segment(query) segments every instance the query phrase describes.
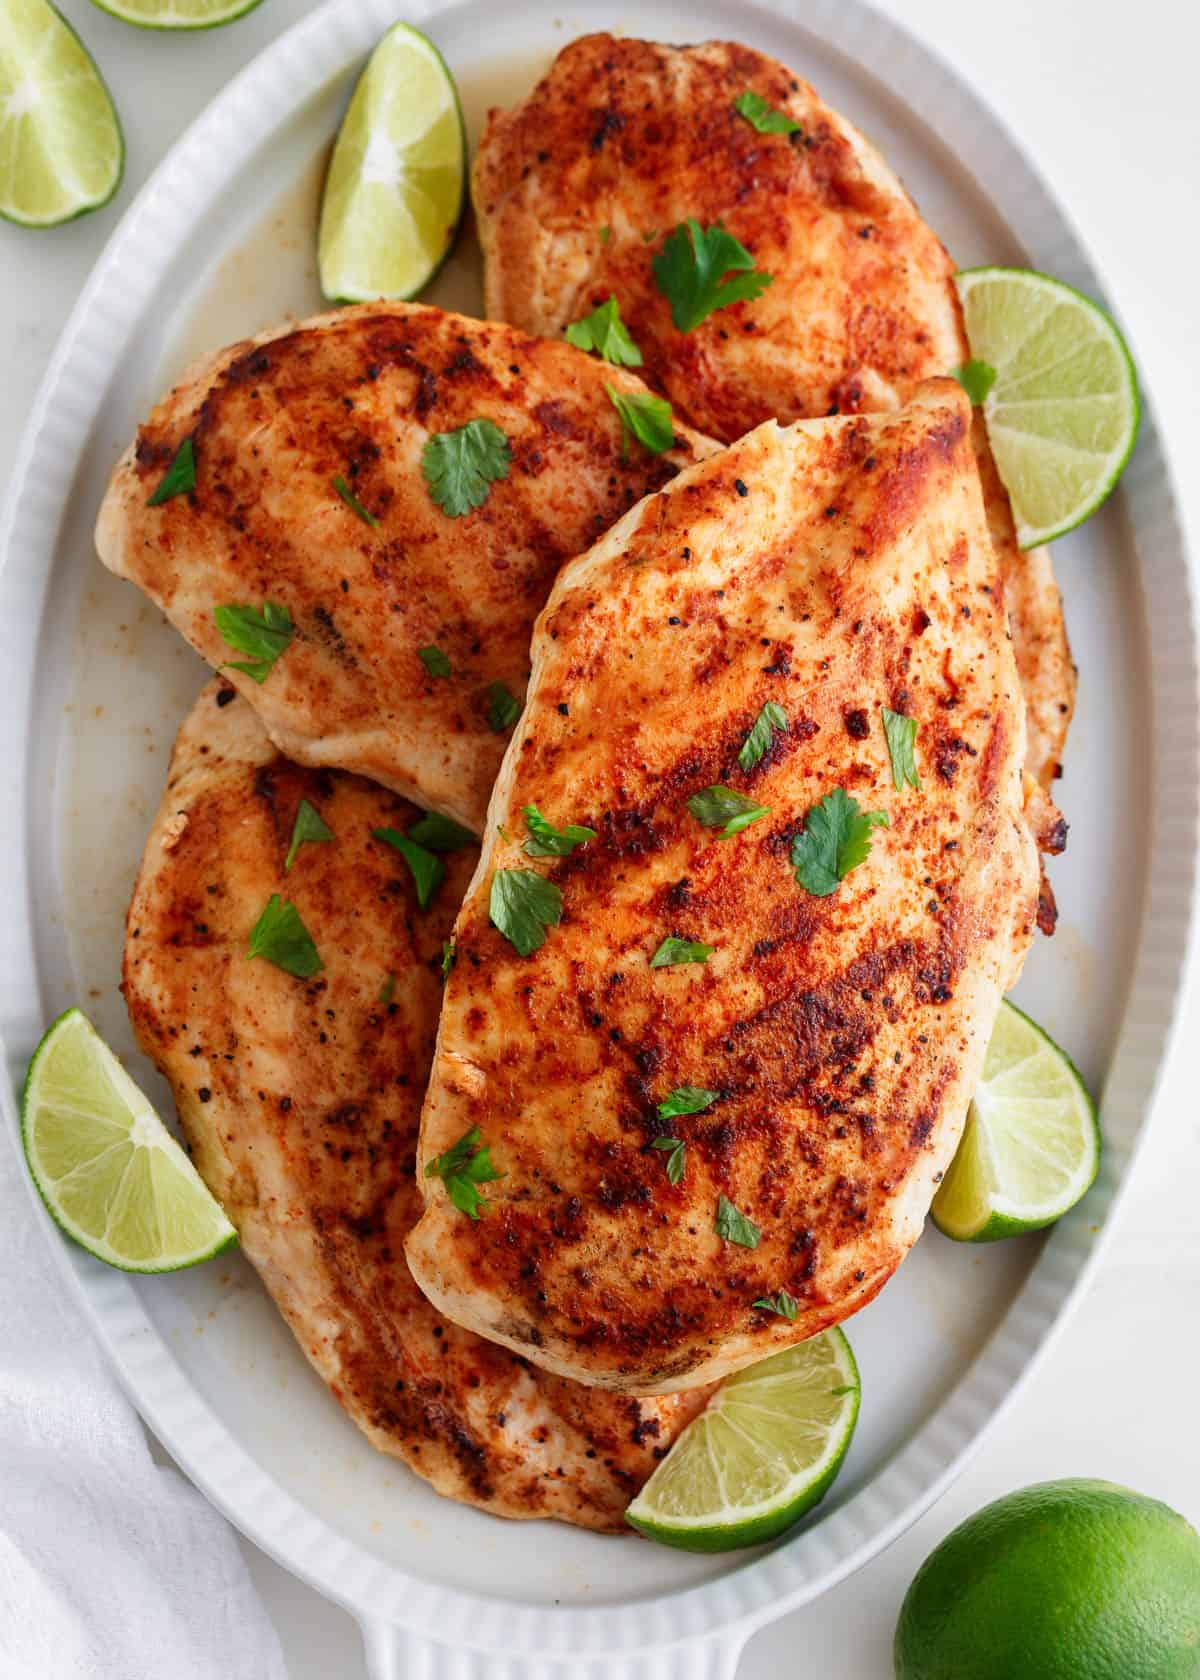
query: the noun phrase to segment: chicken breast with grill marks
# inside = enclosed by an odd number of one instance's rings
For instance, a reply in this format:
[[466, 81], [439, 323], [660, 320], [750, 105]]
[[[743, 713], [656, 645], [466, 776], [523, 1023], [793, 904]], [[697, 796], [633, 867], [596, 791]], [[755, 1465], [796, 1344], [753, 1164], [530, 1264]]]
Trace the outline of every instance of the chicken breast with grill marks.
[[[490, 706], [494, 683], [523, 698], [531, 627], [561, 563], [587, 546], [622, 512], [689, 462], [717, 447], [680, 425], [675, 448], [662, 456], [624, 445], [620, 420], [605, 388], [641, 392], [641, 382], [566, 345], [540, 342], [518, 330], [416, 305], [380, 304], [345, 309], [230, 347], [193, 370], [151, 414], [115, 474], [98, 519], [97, 544], [104, 564], [141, 587], [211, 664], [245, 659], [224, 641], [213, 616], [216, 606], [279, 604], [290, 612], [295, 635], [262, 684], [233, 669], [229, 677], [255, 708], [276, 745], [294, 760], [356, 771], [478, 830], [504, 749], [508, 724]], [[509, 439], [512, 466], [476, 510], [452, 518], [433, 500], [421, 464], [426, 440], [477, 419], [491, 420]], [[196, 454], [196, 489], [152, 507], [147, 500], [188, 436]], [[419, 652], [436, 648], [449, 659], [450, 676], [430, 673]], [[340, 477], [375, 524], [370, 524], [338, 494]]]
[[[779, 62], [747, 47], [723, 41], [681, 48], [597, 33], [568, 44], [530, 96], [510, 112], [492, 111], [474, 166], [473, 193], [486, 263], [487, 313], [551, 338], [613, 294], [645, 360], [645, 376], [669, 395], [678, 416], [729, 442], [762, 422], [893, 408], [924, 378], [947, 374], [969, 357], [952, 276], [954, 265], [886, 162], [855, 128]], [[1028, 711], [1028, 768], [1046, 787], [1058, 771], [1074, 701], [1074, 672], [1048, 551], [1018, 552], [1007, 495], [985, 458], [985, 495], [1000, 559]], [[677, 331], [651, 266], [667, 232], [691, 216], [705, 227], [721, 221], [774, 279], [759, 298], [716, 310], [690, 332]], [[791, 134], [760, 133], [734, 106], [749, 91], [798, 124]], [[989, 457], [982, 425], [976, 446]]]
[[[935, 381], [899, 412], [760, 428], [648, 498], [562, 572], [535, 634], [530, 699], [493, 795], [481, 864], [460, 914], [418, 1157], [420, 1167], [477, 1125], [503, 1178], [487, 1186], [488, 1212], [476, 1223], [457, 1212], [440, 1181], [419, 1176], [427, 1207], [406, 1245], [416, 1282], [447, 1315], [564, 1376], [640, 1394], [706, 1383], [847, 1317], [877, 1293], [920, 1233], [936, 1183], [952, 1159], [1002, 993], [1016, 980], [1032, 933], [1038, 890], [1036, 831], [1055, 822], [1051, 804], [1024, 771], [1024, 711], [970, 439], [971, 406], [955, 381]], [[798, 880], [791, 852], [818, 801], [847, 796], [885, 817], [864, 860], [821, 893]], [[561, 921], [524, 957], [489, 914], [498, 894], [527, 900], [530, 871], [546, 923], [546, 885], [561, 893]], [[717, 784], [766, 809], [732, 837], [702, 822], [687, 802]], [[525, 809], [534, 804], [553, 825], [585, 824], [598, 836], [558, 859], [527, 854]], [[880, 712], [886, 706], [915, 720], [920, 787], [896, 788]], [[669, 937], [711, 946], [707, 960], [656, 968], [650, 960]], [[774, 703], [758, 763], [739, 761], [766, 704]], [[798, 1303], [794, 1323], [754, 1306], [782, 1289]], [[659, 1136], [684, 1144], [684, 1170], [672, 1184]], [[658, 1108], [687, 1087], [703, 1099], [673, 1118]]]
[[[241, 1242], [314, 1367], [374, 1446], [403, 1460], [443, 1494], [507, 1517], [552, 1517], [599, 1530], [623, 1530], [622, 1510], [705, 1396], [636, 1401], [563, 1382], [443, 1319], [416, 1288], [403, 1260], [403, 1240], [421, 1208], [412, 1160], [441, 999], [442, 944], [477, 856], [472, 848], [446, 857], [447, 879], [427, 914], [419, 912], [405, 863], [370, 831], [410, 825], [416, 810], [381, 788], [349, 775], [300, 768], [281, 757], [234, 689], [213, 682], [182, 728], [129, 913], [123, 986], [137, 1038], [171, 1083], [195, 1163], [239, 1230]], [[296, 903], [325, 967], [309, 982], [245, 955], [250, 931], [272, 892]], [[315, 804], [335, 838], [301, 846], [290, 871], [283, 868], [300, 799]]]

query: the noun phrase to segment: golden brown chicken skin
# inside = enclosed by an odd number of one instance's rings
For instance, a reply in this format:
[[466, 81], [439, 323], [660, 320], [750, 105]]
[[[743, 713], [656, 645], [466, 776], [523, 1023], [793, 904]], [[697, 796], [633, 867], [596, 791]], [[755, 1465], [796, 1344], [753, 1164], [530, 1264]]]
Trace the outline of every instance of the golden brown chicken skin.
[[[277, 754], [248, 705], [228, 686], [212, 683], [182, 728], [129, 913], [123, 987], [138, 1040], [171, 1083], [195, 1163], [239, 1230], [241, 1243], [317, 1371], [376, 1448], [402, 1459], [443, 1494], [507, 1517], [551, 1517], [599, 1530], [621, 1530], [623, 1509], [704, 1396], [635, 1401], [563, 1382], [444, 1320], [417, 1290], [403, 1260], [403, 1240], [421, 1206], [412, 1171], [419, 1116], [441, 1001], [443, 942], [477, 856], [473, 848], [448, 855], [446, 880], [427, 914], [419, 911], [404, 861], [370, 832], [383, 825], [406, 830], [418, 814], [407, 802], [354, 776], [297, 767]], [[296, 903], [325, 967], [307, 982], [246, 953], [250, 931], [272, 892]], [[316, 806], [335, 838], [301, 846], [290, 871], [283, 869], [300, 799]]]
[[[473, 193], [485, 256], [487, 313], [552, 338], [613, 294], [645, 360], [645, 376], [669, 395], [678, 416], [728, 442], [769, 418], [783, 420], [893, 408], [923, 378], [946, 374], [969, 358], [948, 255], [878, 151], [783, 64], [747, 47], [723, 41], [682, 48], [597, 33], [570, 43], [528, 97], [510, 112], [492, 112], [474, 165]], [[1074, 701], [1074, 673], [1048, 551], [1018, 553], [1007, 496], [988, 462], [984, 471], [989, 517], [1000, 554], [1021, 671], [1029, 702], [1028, 768], [1045, 787], [1057, 771]], [[761, 296], [718, 309], [689, 331], [679, 331], [651, 267], [668, 233], [688, 218], [729, 229], [773, 280]], [[760, 133], [734, 106], [748, 90], [798, 125], [792, 133]]]
[[[562, 1375], [638, 1394], [707, 1382], [845, 1318], [876, 1294], [920, 1233], [936, 1183], [952, 1157], [1002, 993], [1015, 981], [1031, 936], [1039, 882], [1033, 823], [1045, 821], [1044, 796], [1023, 776], [1024, 712], [969, 434], [971, 409], [957, 383], [936, 381], [900, 412], [760, 428], [645, 501], [562, 573], [535, 634], [529, 703], [496, 785], [482, 859], [459, 918], [418, 1160], [424, 1164], [477, 1124], [501, 1172], [481, 1221], [464, 1219], [436, 1179], [419, 1178], [427, 1206], [406, 1247], [416, 1281], [447, 1315]], [[823, 896], [799, 882], [790, 853], [815, 804], [838, 790], [885, 818], [864, 861]], [[488, 914], [498, 871], [534, 871], [562, 893], [562, 920], [524, 957]], [[687, 802], [714, 784], [768, 809], [731, 838], [699, 820]], [[528, 804], [554, 823], [591, 826], [598, 836], [557, 861], [524, 852]], [[896, 789], [880, 713], [884, 706], [915, 719], [920, 788]], [[764, 705], [784, 709], [759, 762], [743, 768], [739, 754]], [[650, 961], [668, 936], [713, 947], [706, 961], [656, 968]], [[719, 1231], [723, 1196], [756, 1228], [757, 1247]], [[709, 1096], [695, 1112], [662, 1119], [658, 1107], [685, 1086]], [[782, 1289], [798, 1303], [794, 1323], [754, 1305]], [[684, 1173], [672, 1184], [661, 1135], [685, 1144]]]
[[[532, 624], [562, 561], [583, 549], [636, 500], [713, 446], [680, 425], [675, 448], [662, 455], [623, 445], [622, 426], [605, 387], [641, 392], [640, 382], [567, 346], [419, 305], [381, 304], [344, 309], [232, 347], [193, 370], [152, 413], [114, 475], [97, 524], [97, 546], [106, 566], [140, 585], [210, 664], [246, 659], [224, 641], [213, 616], [216, 606], [278, 604], [289, 611], [295, 635], [261, 684], [235, 669], [228, 672], [280, 748], [295, 760], [356, 771], [478, 829], [503, 751], [508, 728], [490, 712], [493, 683], [523, 698]], [[512, 466], [476, 510], [452, 518], [433, 499], [421, 463], [426, 440], [481, 418], [496, 424], [509, 440]], [[188, 436], [196, 454], [196, 489], [152, 507], [147, 501]], [[430, 674], [419, 654], [432, 647], [447, 656], [451, 675]], [[368, 524], [337, 492], [340, 477], [377, 525]]]

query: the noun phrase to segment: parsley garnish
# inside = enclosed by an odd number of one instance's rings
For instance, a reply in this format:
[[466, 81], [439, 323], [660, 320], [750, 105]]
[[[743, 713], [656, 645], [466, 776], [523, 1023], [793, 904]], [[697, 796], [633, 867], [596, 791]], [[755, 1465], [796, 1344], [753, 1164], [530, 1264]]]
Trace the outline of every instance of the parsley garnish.
[[663, 1120], [701, 1112], [717, 1100], [719, 1093], [702, 1088], [686, 1085], [673, 1089], [657, 1106], [658, 1117]]
[[295, 905], [273, 893], [251, 932], [247, 960], [260, 956], [295, 977], [307, 979], [321, 971], [324, 965]]
[[761, 1239], [761, 1230], [731, 1202], [723, 1194], [719, 1196], [714, 1228], [717, 1234], [724, 1239], [749, 1249], [756, 1249]]
[[641, 443], [650, 453], [659, 454], [671, 448], [674, 442], [673, 413], [669, 402], [648, 392], [624, 393], [607, 384], [605, 388], [620, 419], [623, 431], [623, 459], [628, 457], [628, 443], [631, 436]]
[[408, 830], [408, 838], [431, 852], [447, 853], [478, 844], [478, 837], [465, 827], [438, 813], [426, 812]]
[[493, 1167], [488, 1146], [480, 1144], [480, 1128], [474, 1125], [450, 1148], [427, 1163], [425, 1169], [425, 1177], [441, 1177], [453, 1205], [473, 1219], [478, 1220], [487, 1200], [478, 1191], [478, 1184], [495, 1181], [505, 1176]]
[[651, 1147], [663, 1151], [669, 1151], [666, 1167], [666, 1171], [669, 1182], [676, 1186], [684, 1176], [686, 1164], [686, 1145], [684, 1141], [668, 1136], [660, 1136], [652, 1140]]
[[457, 518], [483, 505], [488, 499], [491, 484], [507, 477], [511, 464], [511, 449], [505, 433], [489, 419], [474, 419], [456, 429], [431, 435], [422, 450], [422, 469], [432, 498], [449, 517]]
[[738, 754], [738, 763], [743, 771], [749, 771], [759, 763], [772, 743], [774, 732], [786, 730], [788, 720], [784, 708], [776, 702], [768, 701], [762, 708]]
[[752, 1304], [754, 1308], [781, 1316], [791, 1322], [796, 1320], [798, 1308], [796, 1300], [784, 1289], [780, 1289], [774, 1296], [757, 1298]]
[[450, 661], [445, 652], [436, 645], [430, 644], [417, 650], [417, 655], [429, 676], [433, 678], [448, 678], [452, 674]]
[[885, 707], [880, 708], [891, 764], [894, 787], [899, 792], [906, 784], [920, 791], [922, 786], [915, 762], [915, 740], [918, 726], [916, 720], [903, 714], [894, 712]]
[[836, 788], [807, 812], [804, 831], [793, 838], [791, 856], [797, 880], [809, 892], [817, 896], [827, 896], [835, 892], [841, 880], [852, 870], [864, 862], [871, 850], [871, 830], [878, 826], [889, 826], [888, 815], [882, 811], [862, 812], [857, 801], [840, 788]]
[[760, 134], [789, 134], [801, 131], [802, 125], [770, 104], [765, 98], [753, 91], [747, 90], [740, 95], [734, 103], [734, 109]]
[[372, 830], [372, 837], [388, 844], [398, 851], [407, 863], [416, 889], [418, 905], [421, 910], [427, 909], [445, 877], [445, 866], [442, 859], [391, 826]]
[[687, 799], [688, 810], [706, 827], [723, 827], [722, 837], [730, 837], [740, 832], [751, 823], [768, 814], [769, 808], [758, 804], [736, 791], [721, 785], [712, 785]]
[[378, 1004], [385, 1006], [390, 1005], [394, 997], [396, 985], [396, 977], [394, 973], [389, 973], [378, 995]]
[[606, 245], [610, 242], [612, 235], [612, 231], [611, 226], [605, 224], [598, 227], [598, 237], [602, 245]]
[[295, 632], [288, 607], [266, 601], [261, 610], [245, 605], [224, 605], [214, 608], [214, 618], [221, 636], [231, 648], [251, 656], [248, 662], [225, 662], [228, 667], [239, 670], [260, 684], [264, 683], [274, 664], [287, 648]]
[[950, 375], [960, 383], [974, 406], [982, 405], [989, 394], [997, 376], [996, 371], [990, 364], [979, 360], [970, 360], [961, 366], [952, 370]]
[[297, 811], [289, 848], [284, 865], [284, 873], [289, 872], [300, 846], [305, 843], [331, 841], [334, 837], [333, 832], [325, 823], [318, 812], [306, 799], [302, 799]]
[[651, 263], [658, 290], [669, 300], [674, 326], [681, 332], [690, 332], [716, 310], [737, 302], [756, 299], [772, 282], [774, 276], [755, 270], [752, 254], [718, 222], [706, 230], [692, 217], [687, 223], [677, 225]]
[[649, 966], [654, 969], [677, 965], [705, 963], [716, 948], [699, 942], [688, 941], [674, 936], [669, 936], [663, 940], [651, 959]]
[[589, 314], [566, 328], [566, 340], [580, 350], [597, 354], [603, 360], [615, 365], [634, 367], [643, 365], [643, 357], [621, 319], [617, 300], [614, 294]]
[[558, 887], [534, 871], [498, 869], [493, 874], [490, 892], [489, 909], [491, 922], [514, 946], [520, 955], [528, 956], [545, 942], [545, 929], [561, 922], [562, 896]]
[[343, 475], [336, 475], [332, 481], [333, 487], [339, 496], [357, 517], [373, 529], [379, 528], [380, 522], [359, 500]]
[[558, 829], [544, 818], [535, 803], [523, 807], [529, 837], [523, 844], [522, 850], [531, 857], [569, 857], [576, 846], [596, 838], [596, 830], [582, 825], [568, 825], [562, 829]]
[[523, 707], [503, 682], [495, 681], [489, 685], [487, 692], [487, 718], [489, 725], [494, 732], [500, 733], [512, 728], [520, 717]]
[[191, 492], [195, 487], [196, 478], [193, 440], [191, 436], [184, 439], [166, 472], [147, 501], [147, 506], [157, 506], [178, 495]]
[[441, 972], [444, 985], [456, 961], [456, 950], [453, 942], [449, 940], [444, 940], [443, 944], [441, 964]]

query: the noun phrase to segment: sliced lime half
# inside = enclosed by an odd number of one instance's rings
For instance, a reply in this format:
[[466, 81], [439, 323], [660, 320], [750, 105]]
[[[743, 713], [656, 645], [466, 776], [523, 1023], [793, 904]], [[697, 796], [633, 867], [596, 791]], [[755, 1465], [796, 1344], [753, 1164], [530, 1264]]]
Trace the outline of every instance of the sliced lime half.
[[1079, 1201], [1095, 1180], [1100, 1156], [1100, 1134], [1094, 1106], [1080, 1076], [1067, 1056], [1038, 1026], [1011, 1003], [1001, 1005], [959, 1148], [931, 1206], [934, 1222], [943, 1233], [958, 1241], [985, 1242], [1041, 1229], [1057, 1220]]
[[189, 31], [209, 29], [235, 21], [256, 8], [262, 0], [92, 0], [98, 8], [125, 22], [141, 28], [169, 31]]
[[1110, 494], [1132, 450], [1138, 430], [1140, 406], [1134, 365], [1121, 335], [1109, 316], [1087, 297], [1062, 282], [1032, 271], [992, 267], [962, 271], [955, 277], [972, 358], [991, 368], [996, 376], [982, 406], [996, 465], [1011, 499], [1020, 547], [1029, 548], [1061, 536], [1091, 515]]
[[678, 1548], [708, 1552], [731, 1550], [771, 1540], [785, 1531], [822, 1498], [836, 1476], [849, 1445], [859, 1410], [860, 1386], [857, 1368], [846, 1336], [835, 1327], [726, 1378], [703, 1412], [685, 1429], [626, 1512], [626, 1519], [647, 1537]]
[[124, 163], [123, 138], [115, 107], [95, 64], [74, 31], [47, 0], [5, 0], [0, 7], [0, 216], [30, 227], [46, 227], [61, 224], [109, 202], [120, 184]]
[[411, 26], [399, 22], [381, 39], [356, 87], [337, 138], [324, 191], [319, 236], [320, 282], [327, 299], [344, 302], [413, 298], [430, 282], [450, 251], [462, 216], [466, 193], [466, 137], [454, 80], [433, 43]]
[[237, 1241], [234, 1228], [160, 1118], [79, 1009], [69, 1010], [53, 1024], [34, 1053], [23, 1092], [22, 1139], [31, 1174], [52, 1216], [67, 1234], [98, 1258], [121, 1269], [142, 1272], [175, 1271], [211, 1257]]

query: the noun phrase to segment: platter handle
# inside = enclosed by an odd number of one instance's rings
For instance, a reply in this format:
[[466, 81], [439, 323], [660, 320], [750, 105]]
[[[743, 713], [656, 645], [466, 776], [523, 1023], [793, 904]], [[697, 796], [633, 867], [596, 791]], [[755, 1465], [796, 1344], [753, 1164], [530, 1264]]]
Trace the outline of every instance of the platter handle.
[[734, 1630], [712, 1637], [639, 1652], [593, 1656], [542, 1656], [534, 1654], [485, 1652], [433, 1642], [386, 1621], [371, 1620], [361, 1623], [369, 1680], [733, 1680], [749, 1632]]

